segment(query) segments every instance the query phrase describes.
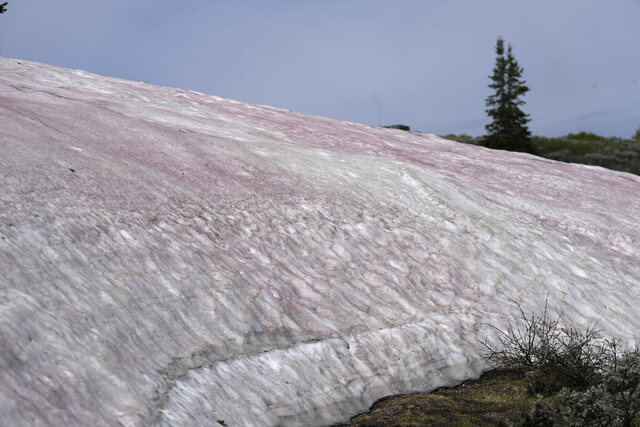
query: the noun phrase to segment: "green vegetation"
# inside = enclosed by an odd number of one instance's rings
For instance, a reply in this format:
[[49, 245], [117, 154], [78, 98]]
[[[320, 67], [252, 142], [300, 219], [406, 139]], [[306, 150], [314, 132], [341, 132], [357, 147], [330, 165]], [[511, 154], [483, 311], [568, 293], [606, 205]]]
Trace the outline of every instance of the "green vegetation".
[[0, 4], [0, 14], [5, 13], [6, 11], [6, 7], [8, 4], [8, 2], [3, 2], [5, 3]]
[[520, 107], [525, 103], [521, 98], [529, 89], [522, 78], [523, 68], [519, 66], [513, 54], [510, 43], [505, 51], [503, 38], [498, 38], [496, 45], [496, 61], [491, 78], [492, 82], [489, 86], [495, 92], [486, 98], [486, 104], [487, 108], [486, 113], [492, 118], [492, 122], [486, 125], [487, 135], [482, 141], [483, 145], [491, 148], [515, 151], [534, 152], [531, 142], [531, 133], [526, 125], [530, 120], [529, 115], [524, 113]]
[[607, 371], [599, 382], [584, 390], [566, 388], [552, 396], [539, 398], [532, 407], [531, 411], [514, 425], [523, 427], [543, 425], [554, 426], [640, 426], [640, 352], [626, 352], [618, 358], [613, 366]]
[[602, 166], [610, 169], [640, 174], [640, 141], [629, 140], [613, 137], [608, 138], [585, 132], [570, 134], [564, 137], [556, 138], [534, 137], [534, 144], [540, 156], [547, 158], [567, 162]]
[[[553, 138], [537, 136], [532, 136], [532, 143], [535, 154], [541, 157], [564, 162], [585, 164], [605, 167], [611, 169], [640, 175], [640, 128], [631, 140], [615, 137], [605, 137], [587, 132], [571, 133], [565, 136]], [[448, 133], [445, 138], [465, 143], [477, 145], [485, 145], [485, 136], [473, 137], [465, 134], [457, 135]]]

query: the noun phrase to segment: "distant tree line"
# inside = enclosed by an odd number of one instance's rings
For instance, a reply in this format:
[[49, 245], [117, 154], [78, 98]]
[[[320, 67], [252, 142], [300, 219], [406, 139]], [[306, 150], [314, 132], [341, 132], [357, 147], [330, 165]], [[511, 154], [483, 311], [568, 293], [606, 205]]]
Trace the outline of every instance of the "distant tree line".
[[[600, 166], [611, 169], [640, 175], [640, 127], [631, 140], [617, 137], [605, 137], [587, 132], [571, 133], [565, 136], [551, 138], [540, 136], [532, 136], [531, 141], [536, 155], [546, 158], [571, 163], [576, 163]], [[485, 136], [475, 137], [464, 134], [457, 135], [448, 133], [445, 138], [465, 143], [486, 146]]]

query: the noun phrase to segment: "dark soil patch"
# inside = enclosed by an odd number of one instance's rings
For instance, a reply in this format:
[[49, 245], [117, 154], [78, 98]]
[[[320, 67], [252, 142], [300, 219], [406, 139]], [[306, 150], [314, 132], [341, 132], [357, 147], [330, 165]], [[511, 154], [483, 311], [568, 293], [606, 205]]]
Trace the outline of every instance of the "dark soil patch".
[[523, 375], [521, 371], [513, 370], [497, 370], [486, 373], [478, 380], [465, 382], [453, 388], [440, 388], [429, 394], [421, 393], [386, 397], [376, 402], [368, 412], [353, 417], [348, 425], [361, 427], [382, 426], [500, 426], [519, 418], [523, 414], [528, 412], [534, 399], [520, 380]]

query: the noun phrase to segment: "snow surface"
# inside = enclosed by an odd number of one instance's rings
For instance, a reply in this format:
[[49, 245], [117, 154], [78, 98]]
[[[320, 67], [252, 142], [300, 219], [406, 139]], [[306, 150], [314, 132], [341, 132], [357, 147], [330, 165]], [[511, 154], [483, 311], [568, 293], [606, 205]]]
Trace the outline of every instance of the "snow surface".
[[180, 90], [104, 77], [25, 61], [0, 59], [0, 425], [210, 425], [221, 419], [228, 425], [321, 425], [348, 419], [385, 395], [429, 390], [479, 376], [486, 367], [478, 339], [495, 339], [495, 329], [518, 315], [517, 301], [528, 312], [541, 309], [548, 293], [550, 310], [581, 325], [596, 321], [605, 334], [636, 343], [640, 337], [640, 178], [633, 175], [460, 144], [434, 136], [337, 121]]

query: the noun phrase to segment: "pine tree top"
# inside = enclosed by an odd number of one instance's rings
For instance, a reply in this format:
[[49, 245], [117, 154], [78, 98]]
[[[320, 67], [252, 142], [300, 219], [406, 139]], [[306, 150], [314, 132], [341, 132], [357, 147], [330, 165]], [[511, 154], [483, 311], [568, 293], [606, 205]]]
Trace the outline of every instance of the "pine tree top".
[[486, 98], [486, 111], [493, 121], [486, 126], [488, 133], [486, 140], [486, 146], [493, 148], [532, 152], [531, 134], [526, 124], [530, 121], [529, 115], [524, 113], [520, 108], [525, 102], [520, 98], [530, 90], [522, 78], [523, 68], [519, 66], [515, 58], [511, 44], [505, 49], [503, 38], [499, 37], [496, 44], [496, 61], [492, 75], [489, 76], [492, 81], [489, 85], [495, 92]]

